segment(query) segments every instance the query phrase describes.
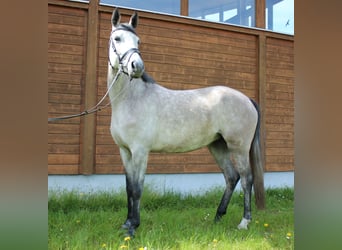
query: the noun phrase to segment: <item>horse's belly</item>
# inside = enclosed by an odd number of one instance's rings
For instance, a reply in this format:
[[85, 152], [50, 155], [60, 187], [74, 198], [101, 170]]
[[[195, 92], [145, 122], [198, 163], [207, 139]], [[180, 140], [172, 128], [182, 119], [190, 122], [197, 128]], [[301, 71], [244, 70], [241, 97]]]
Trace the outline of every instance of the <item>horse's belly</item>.
[[219, 134], [215, 134], [209, 135], [204, 136], [203, 134], [199, 134], [195, 136], [180, 136], [178, 135], [173, 137], [169, 137], [169, 141], [168, 139], [167, 141], [165, 137], [152, 145], [151, 150], [153, 152], [179, 153], [192, 151], [195, 150], [199, 149], [208, 145], [219, 138]]

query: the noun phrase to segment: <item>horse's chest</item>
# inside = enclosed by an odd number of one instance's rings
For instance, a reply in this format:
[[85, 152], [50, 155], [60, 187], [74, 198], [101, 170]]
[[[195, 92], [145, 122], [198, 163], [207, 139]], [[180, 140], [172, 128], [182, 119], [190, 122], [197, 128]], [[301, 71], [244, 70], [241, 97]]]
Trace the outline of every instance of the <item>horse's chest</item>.
[[132, 119], [123, 119], [119, 117], [115, 117], [117, 118], [112, 118], [111, 123], [111, 133], [113, 138], [117, 144], [126, 144], [129, 139], [132, 135], [132, 131], [131, 131], [136, 125], [136, 121]]
[[112, 116], [111, 125], [111, 133], [113, 138], [118, 145], [128, 146], [137, 141], [138, 139], [144, 141], [148, 140], [148, 134], [150, 134], [145, 130], [149, 127], [143, 118], [138, 119], [137, 115], [126, 113], [127, 114]]

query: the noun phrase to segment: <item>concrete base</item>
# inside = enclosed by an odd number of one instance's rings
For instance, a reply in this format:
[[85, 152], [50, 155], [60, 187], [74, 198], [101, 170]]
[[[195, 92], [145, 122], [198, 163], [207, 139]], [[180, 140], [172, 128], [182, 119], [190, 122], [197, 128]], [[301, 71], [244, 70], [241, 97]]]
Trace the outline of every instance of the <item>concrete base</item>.
[[[145, 181], [145, 186], [147, 186], [153, 190], [162, 193], [168, 191], [184, 194], [199, 194], [216, 187], [226, 187], [222, 173], [210, 173], [208, 174], [146, 174]], [[125, 190], [125, 175], [92, 175], [88, 176], [78, 175], [48, 175], [48, 187], [49, 191], [53, 190], [68, 191], [87, 192], [85, 193], [106, 191], [115, 192]], [[265, 188], [290, 187], [294, 188], [294, 172], [268, 172], [264, 174]], [[236, 190], [240, 190], [241, 188], [240, 184], [238, 184]]]

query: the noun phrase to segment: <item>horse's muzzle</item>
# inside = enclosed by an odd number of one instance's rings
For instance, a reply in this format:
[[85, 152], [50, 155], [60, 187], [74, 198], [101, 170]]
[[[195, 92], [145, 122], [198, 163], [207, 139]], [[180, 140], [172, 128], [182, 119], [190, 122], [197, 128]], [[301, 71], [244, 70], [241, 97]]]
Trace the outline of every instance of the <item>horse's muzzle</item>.
[[139, 78], [143, 75], [144, 71], [144, 65], [143, 61], [136, 60], [131, 62], [131, 72], [129, 72], [130, 76], [134, 78]]
[[130, 57], [130, 59], [127, 66], [128, 73], [130, 77], [135, 78], [140, 78], [143, 74], [145, 69], [144, 67], [144, 63], [139, 53], [133, 53]]

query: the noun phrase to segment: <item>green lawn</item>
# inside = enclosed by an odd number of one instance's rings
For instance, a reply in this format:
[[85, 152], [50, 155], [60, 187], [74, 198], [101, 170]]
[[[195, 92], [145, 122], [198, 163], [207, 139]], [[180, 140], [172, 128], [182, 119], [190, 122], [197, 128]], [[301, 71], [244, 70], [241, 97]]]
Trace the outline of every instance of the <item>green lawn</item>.
[[243, 198], [241, 192], [235, 192], [229, 205], [227, 213], [219, 223], [214, 223], [215, 212], [223, 191], [222, 189], [214, 189], [202, 195], [184, 197], [179, 194], [169, 193], [162, 195], [152, 192], [147, 188], [144, 192], [141, 205], [141, 224], [133, 239], [125, 239], [124, 232], [120, 228], [126, 217], [126, 192], [112, 193], [86, 194], [74, 192], [50, 192], [48, 204], [49, 216], [48, 220], [49, 224], [48, 243], [49, 249], [144, 249], [159, 249], [163, 250], [172, 249], [268, 249], [294, 249], [294, 189], [269, 189], [266, 194], [267, 202], [267, 210], [259, 211], [255, 209], [253, 196], [252, 220], [248, 230], [238, 230], [237, 226], [242, 218], [243, 208]]

